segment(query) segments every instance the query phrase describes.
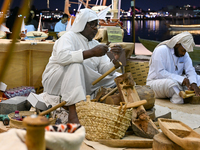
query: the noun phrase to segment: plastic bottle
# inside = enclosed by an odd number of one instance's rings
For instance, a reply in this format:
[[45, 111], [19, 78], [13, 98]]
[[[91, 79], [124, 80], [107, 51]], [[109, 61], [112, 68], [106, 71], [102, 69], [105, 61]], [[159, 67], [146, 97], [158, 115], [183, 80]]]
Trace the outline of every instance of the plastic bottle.
[[19, 114], [19, 111], [17, 110], [16, 109], [15, 114], [13, 118], [14, 119], [20, 121], [22, 121], [22, 119]]

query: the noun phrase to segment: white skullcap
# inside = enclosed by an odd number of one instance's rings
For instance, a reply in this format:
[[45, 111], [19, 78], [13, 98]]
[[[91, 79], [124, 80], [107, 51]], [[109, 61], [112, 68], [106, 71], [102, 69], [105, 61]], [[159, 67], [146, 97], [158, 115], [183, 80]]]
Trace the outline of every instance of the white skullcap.
[[72, 26], [71, 31], [76, 32], [82, 32], [84, 29], [87, 22], [92, 22], [90, 21], [98, 20], [98, 17], [95, 11], [91, 10], [92, 9], [84, 8], [86, 9], [81, 9], [79, 13], [77, 14]]
[[166, 45], [170, 48], [175, 48], [173, 47], [177, 44], [181, 44], [186, 51], [188, 52], [192, 52], [193, 50], [193, 48], [195, 45], [193, 38], [193, 36], [188, 32], [183, 32], [179, 34], [178, 34], [170, 39], [171, 40], [167, 40], [162, 42], [155, 47], [157, 47], [161, 45]]

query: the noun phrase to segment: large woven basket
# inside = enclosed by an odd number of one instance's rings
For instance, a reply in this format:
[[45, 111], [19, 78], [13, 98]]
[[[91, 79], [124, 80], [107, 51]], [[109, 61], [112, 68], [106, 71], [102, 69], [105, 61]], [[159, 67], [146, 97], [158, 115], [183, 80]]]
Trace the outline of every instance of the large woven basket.
[[[12, 128], [22, 129], [25, 128], [25, 127], [22, 122], [23, 121], [19, 121], [14, 119], [13, 118], [15, 114], [15, 112], [8, 114], [9, 120], [10, 118], [9, 126]], [[19, 111], [19, 115], [22, 116], [29, 116], [35, 113], [32, 111]], [[52, 119], [54, 118], [50, 118], [49, 120], [51, 125], [54, 125], [56, 121], [56, 118]]]
[[137, 85], [146, 85], [146, 80], [148, 75], [149, 67], [149, 60], [143, 59], [144, 60], [138, 59], [128, 59], [127, 61], [127, 65], [125, 67], [125, 72], [131, 72], [134, 80], [135, 81]]
[[127, 108], [123, 107], [120, 109], [107, 104], [100, 103], [96, 102], [87, 101], [83, 101], [81, 102], [76, 104], [76, 109], [80, 123], [80, 124], [84, 126], [86, 130], [86, 137], [88, 140], [97, 141], [100, 139], [119, 139], [124, 137], [126, 131], [130, 125], [131, 118], [132, 114], [132, 109], [125, 109]]

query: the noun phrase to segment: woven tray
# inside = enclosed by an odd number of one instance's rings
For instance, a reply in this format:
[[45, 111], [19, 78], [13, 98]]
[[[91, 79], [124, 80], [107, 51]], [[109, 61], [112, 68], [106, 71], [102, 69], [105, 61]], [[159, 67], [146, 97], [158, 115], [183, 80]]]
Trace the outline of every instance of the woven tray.
[[149, 67], [149, 61], [147, 60], [140, 60], [128, 59], [127, 61], [127, 65], [125, 67], [125, 72], [131, 72], [134, 80], [135, 81], [137, 85], [146, 85], [146, 80], [148, 75]]
[[[9, 120], [10, 118], [9, 126], [12, 128], [16, 128], [21, 129], [25, 128], [25, 125], [24, 127], [22, 121], [17, 121], [19, 120], [11, 119], [14, 117], [15, 113], [15, 112], [12, 113], [8, 114]], [[19, 111], [19, 115], [22, 116], [29, 116], [35, 113], [32, 111]], [[54, 125], [56, 121], [56, 118], [52, 119], [51, 117], [49, 120], [51, 125]]]
[[84, 101], [81, 102], [76, 104], [76, 109], [80, 123], [80, 124], [84, 126], [86, 130], [86, 137], [88, 140], [97, 141], [100, 139], [119, 139], [123, 137], [124, 137], [126, 131], [130, 125], [131, 118], [132, 114], [132, 109], [119, 109], [114, 107], [110, 105], [105, 104], [96, 102], [87, 101], [83, 102]]

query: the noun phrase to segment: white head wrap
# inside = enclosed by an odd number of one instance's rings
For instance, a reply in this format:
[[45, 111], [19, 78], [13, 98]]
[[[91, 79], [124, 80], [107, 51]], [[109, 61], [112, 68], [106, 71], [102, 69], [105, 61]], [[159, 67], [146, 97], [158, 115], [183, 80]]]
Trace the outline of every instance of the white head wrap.
[[179, 34], [178, 34], [170, 39], [171, 40], [167, 40], [162, 42], [155, 47], [157, 47], [161, 45], [166, 45], [170, 48], [174, 48], [175, 45], [180, 43], [187, 52], [192, 52], [193, 50], [193, 48], [195, 45], [193, 38], [193, 36], [188, 32], [183, 32]]
[[86, 9], [81, 9], [79, 13], [77, 14], [72, 26], [71, 31], [75, 32], [79, 33], [77, 32], [82, 32], [84, 29], [87, 22], [92, 22], [90, 21], [98, 20], [98, 17], [95, 11], [91, 10], [92, 9], [84, 8]]

